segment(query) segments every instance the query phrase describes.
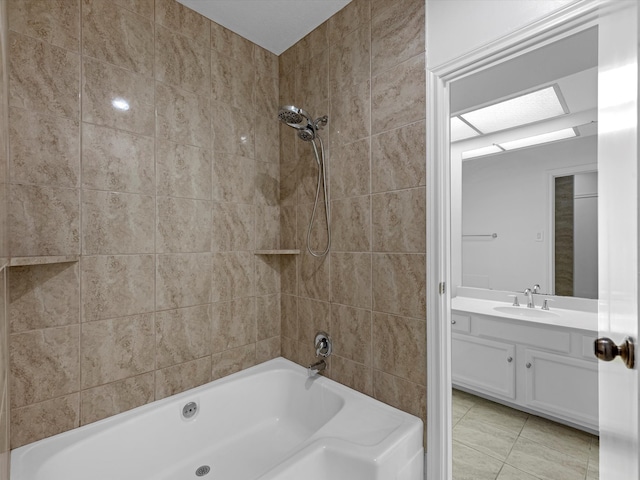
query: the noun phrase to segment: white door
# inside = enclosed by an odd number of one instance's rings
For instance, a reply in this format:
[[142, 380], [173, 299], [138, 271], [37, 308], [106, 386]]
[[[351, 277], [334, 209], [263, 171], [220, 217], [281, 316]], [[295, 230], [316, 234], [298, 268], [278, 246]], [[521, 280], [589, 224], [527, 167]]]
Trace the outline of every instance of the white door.
[[[637, 346], [638, 334], [638, 143], [638, 1], [615, 0], [601, 17], [599, 23], [599, 130], [598, 134], [599, 208], [599, 336], [609, 338], [619, 344], [629, 335]], [[637, 359], [634, 369], [627, 369], [619, 358], [612, 362], [599, 362], [600, 480], [640, 479], [638, 406], [639, 390]]]

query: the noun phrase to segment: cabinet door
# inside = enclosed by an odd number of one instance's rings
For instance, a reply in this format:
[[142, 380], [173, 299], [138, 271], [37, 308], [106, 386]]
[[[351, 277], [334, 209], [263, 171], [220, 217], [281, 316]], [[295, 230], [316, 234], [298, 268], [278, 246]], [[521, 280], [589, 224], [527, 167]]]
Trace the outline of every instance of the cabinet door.
[[598, 367], [596, 362], [562, 356], [546, 352], [527, 349], [524, 356], [526, 376], [526, 405], [530, 408], [548, 413], [584, 426], [597, 430], [598, 426]]
[[497, 396], [507, 399], [515, 399], [515, 345], [474, 337], [452, 333], [452, 379], [454, 384], [471, 388], [490, 395]]

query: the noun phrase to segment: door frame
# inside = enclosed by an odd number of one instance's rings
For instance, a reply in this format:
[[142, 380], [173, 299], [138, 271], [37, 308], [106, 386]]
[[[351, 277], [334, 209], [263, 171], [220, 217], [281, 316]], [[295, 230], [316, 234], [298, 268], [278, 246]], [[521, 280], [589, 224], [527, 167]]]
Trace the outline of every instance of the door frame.
[[447, 63], [426, 71], [427, 104], [426, 121], [428, 125], [426, 143], [427, 200], [426, 205], [427, 227], [427, 332], [427, 445], [425, 475], [426, 480], [452, 480], [451, 369], [451, 316], [450, 305], [452, 285], [451, 280], [451, 192], [449, 125], [449, 106], [450, 86], [452, 82], [598, 24], [598, 15], [600, 8], [608, 4], [610, 0], [577, 0], [572, 3], [543, 18], [476, 50], [467, 53]]

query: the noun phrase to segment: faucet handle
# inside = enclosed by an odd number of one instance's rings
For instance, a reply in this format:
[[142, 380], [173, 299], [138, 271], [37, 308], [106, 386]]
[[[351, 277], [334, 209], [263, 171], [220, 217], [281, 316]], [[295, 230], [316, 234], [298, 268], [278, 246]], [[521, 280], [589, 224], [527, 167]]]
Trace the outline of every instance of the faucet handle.
[[518, 296], [518, 295], [513, 294], [515, 295], [508, 295], [509, 297], [513, 297], [513, 302], [512, 306], [520, 306]]
[[328, 357], [332, 351], [332, 343], [329, 335], [325, 332], [320, 331], [316, 334], [314, 342], [314, 346], [316, 350], [316, 356]]
[[535, 295], [536, 294], [540, 293], [540, 290], [541, 288], [539, 284], [535, 284], [533, 287], [532, 291]]
[[553, 302], [554, 300], [550, 298], [545, 298], [543, 302], [542, 309], [543, 310], [549, 310], [549, 307], [548, 302]]

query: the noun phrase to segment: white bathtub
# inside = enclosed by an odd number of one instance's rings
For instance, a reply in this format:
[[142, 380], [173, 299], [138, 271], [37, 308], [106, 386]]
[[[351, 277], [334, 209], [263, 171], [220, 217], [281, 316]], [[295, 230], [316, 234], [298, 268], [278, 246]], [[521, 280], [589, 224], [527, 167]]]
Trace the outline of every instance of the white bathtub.
[[[208, 384], [71, 431], [15, 449], [11, 455], [11, 480], [184, 480], [201, 478], [207, 480], [423, 480], [422, 424], [421, 420], [323, 377], [309, 378], [305, 369], [281, 357]], [[190, 419], [183, 418], [182, 409], [189, 401], [197, 404], [196, 414]], [[202, 467], [210, 467], [209, 473], [202, 476], [195, 474]]]

